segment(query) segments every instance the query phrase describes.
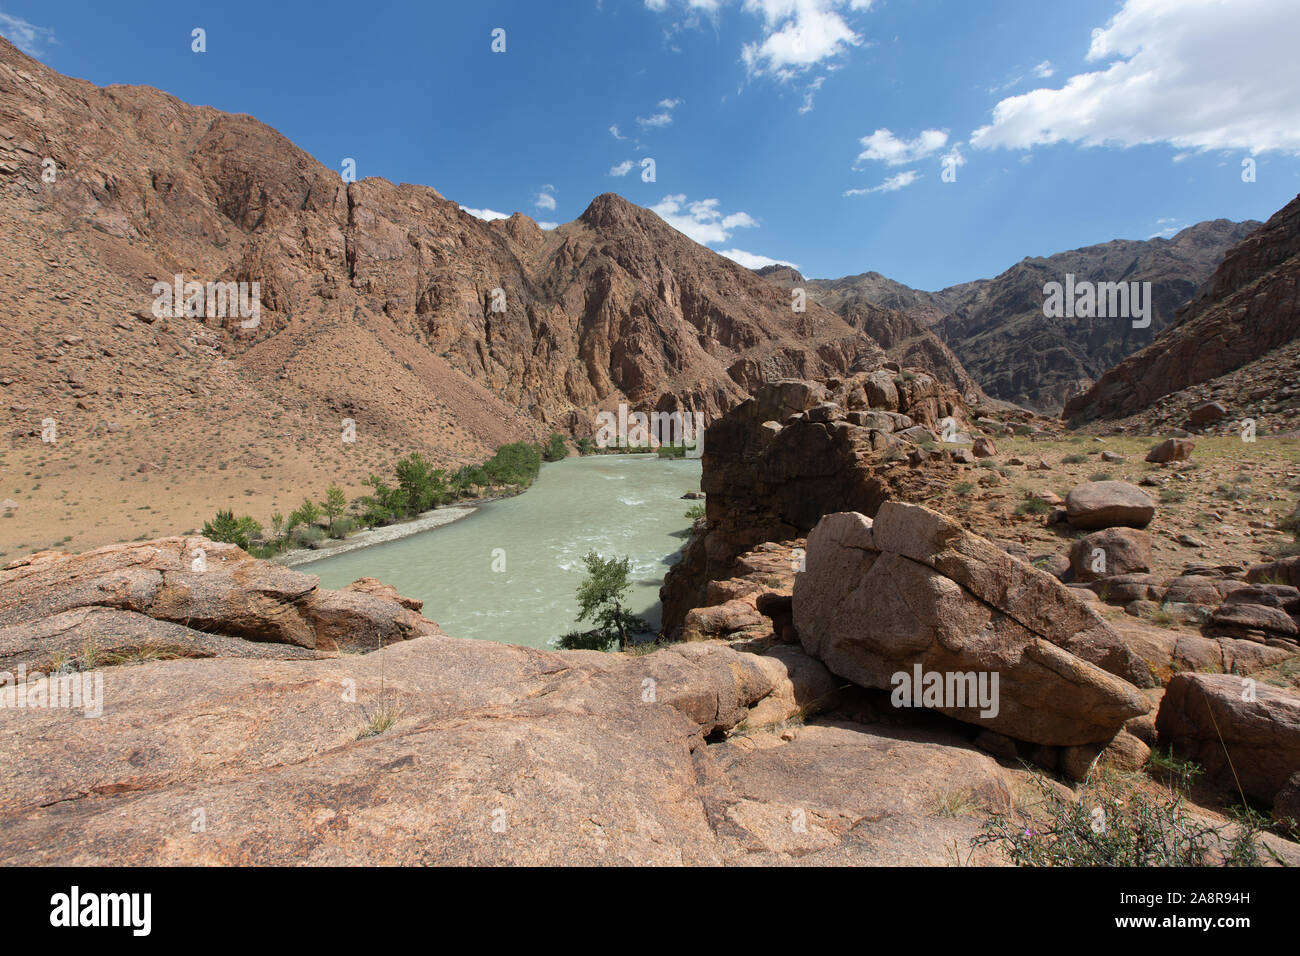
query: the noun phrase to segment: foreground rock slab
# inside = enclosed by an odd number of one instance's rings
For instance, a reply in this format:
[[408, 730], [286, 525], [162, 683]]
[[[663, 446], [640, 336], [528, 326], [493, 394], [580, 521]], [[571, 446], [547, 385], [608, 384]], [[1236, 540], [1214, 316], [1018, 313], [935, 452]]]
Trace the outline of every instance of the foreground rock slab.
[[[10, 864], [626, 864], [945, 863], [954, 840], [963, 847], [978, 828], [977, 810], [1005, 808], [1021, 772], [1003, 768], [952, 733], [845, 725], [799, 726], [777, 735], [755, 725], [799, 714], [802, 704], [795, 665], [702, 642], [640, 656], [550, 651], [430, 635], [368, 654], [304, 661], [221, 659], [163, 661], [104, 670], [104, 716], [90, 720], [67, 710], [0, 710], [0, 855]], [[945, 811], [955, 786], [971, 810], [958, 816]]]

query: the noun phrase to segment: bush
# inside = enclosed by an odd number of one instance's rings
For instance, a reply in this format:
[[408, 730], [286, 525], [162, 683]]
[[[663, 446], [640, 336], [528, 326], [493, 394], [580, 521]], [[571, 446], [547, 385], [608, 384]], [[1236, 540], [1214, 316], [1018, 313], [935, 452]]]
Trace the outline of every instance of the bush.
[[972, 839], [971, 847], [999, 846], [1016, 866], [1254, 866], [1262, 864], [1256, 837], [1264, 828], [1264, 818], [1248, 810], [1239, 814], [1232, 829], [1210, 826], [1187, 810], [1180, 786], [1173, 786], [1158, 798], [1105, 774], [1091, 777], [1079, 788], [1077, 801], [1048, 785], [1041, 775], [1034, 776], [1043, 800], [1029, 808], [991, 815], [983, 824], [981, 833]]
[[205, 523], [202, 530], [204, 536], [214, 541], [233, 544], [247, 551], [250, 547], [250, 540], [261, 536], [263, 526], [250, 516], [245, 515], [236, 518], [231, 510], [219, 510], [213, 520]]
[[706, 516], [706, 509], [704, 505], [698, 504], [689, 507], [684, 516], [693, 521]]
[[529, 486], [538, 475], [541, 462], [541, 453], [537, 446], [524, 442], [518, 442], [499, 446], [493, 457], [482, 466], [490, 481], [497, 484]]
[[589, 455], [595, 452], [597, 448], [595, 441], [589, 437], [577, 438], [575, 442], [580, 455]]
[[556, 648], [567, 650], [589, 650], [604, 651], [608, 650], [613, 642], [613, 636], [607, 635], [599, 630], [586, 631], [577, 631], [570, 632], [558, 638], [555, 643]]
[[953, 489], [954, 493], [961, 496], [966, 496], [972, 493], [976, 487], [974, 483], [969, 481], [964, 481], [956, 484]]
[[549, 462], [553, 462], [561, 460], [567, 457], [569, 452], [564, 436], [558, 433], [552, 433], [542, 453], [545, 461]]
[[302, 525], [297, 527], [290, 533], [289, 538], [290, 545], [294, 548], [309, 549], [315, 547], [327, 537], [324, 529], [314, 525]]
[[1041, 515], [1049, 513], [1053, 507], [1046, 501], [1040, 498], [1027, 498], [1019, 503], [1015, 509], [1017, 514]]
[[314, 525], [321, 517], [321, 512], [318, 506], [309, 499], [305, 498], [298, 508], [291, 513], [288, 519], [288, 528], [292, 529], [300, 525]]
[[1090, 460], [1088, 456], [1083, 454], [1074, 454], [1063, 457], [1063, 464], [1079, 464], [1086, 463]]

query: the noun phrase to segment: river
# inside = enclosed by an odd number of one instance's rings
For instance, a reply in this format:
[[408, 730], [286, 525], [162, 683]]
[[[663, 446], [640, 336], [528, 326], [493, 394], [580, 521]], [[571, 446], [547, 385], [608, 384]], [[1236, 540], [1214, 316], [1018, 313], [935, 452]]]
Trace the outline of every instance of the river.
[[483, 504], [474, 514], [441, 528], [302, 565], [299, 570], [320, 576], [322, 588], [338, 588], [366, 575], [395, 586], [401, 594], [425, 601], [423, 613], [451, 636], [486, 639], [546, 648], [562, 633], [591, 628], [590, 623], [577, 624], [575, 590], [585, 573], [581, 558], [592, 549], [605, 557], [630, 557], [632, 569], [628, 606], [657, 630], [660, 623], [659, 586], [685, 540], [680, 534], [691, 525], [686, 509], [703, 501], [682, 500], [682, 494], [699, 489], [700, 460], [669, 460], [650, 455], [608, 455], [570, 458], [543, 466], [536, 482], [522, 495]]

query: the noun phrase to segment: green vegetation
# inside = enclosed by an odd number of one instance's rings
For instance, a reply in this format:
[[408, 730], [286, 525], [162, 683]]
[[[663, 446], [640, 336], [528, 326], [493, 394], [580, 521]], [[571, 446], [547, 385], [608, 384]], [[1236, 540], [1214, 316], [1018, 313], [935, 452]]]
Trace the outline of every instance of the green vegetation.
[[552, 433], [549, 438], [547, 443], [543, 450], [542, 454], [545, 461], [552, 462], [561, 460], [568, 456], [568, 448], [564, 436], [558, 433]]
[[1062, 458], [1063, 464], [1081, 464], [1086, 463], [1090, 460], [1088, 456], [1084, 454], [1072, 454]]
[[251, 540], [261, 535], [262, 527], [255, 519], [246, 515], [236, 518], [231, 510], [219, 510], [215, 518], [204, 524], [202, 534], [213, 541], [234, 544], [245, 550], [249, 549]]
[[629, 612], [623, 605], [630, 586], [630, 559], [626, 557], [605, 559], [593, 551], [584, 556], [587, 574], [577, 588], [576, 594], [579, 604], [578, 622], [590, 621], [596, 625], [594, 630], [589, 632], [571, 632], [558, 639], [557, 646], [563, 649], [589, 649], [606, 650], [615, 641], [620, 652], [626, 648], [628, 635], [645, 629], [644, 622]]
[[962, 481], [953, 486], [954, 493], [960, 496], [969, 496], [975, 489], [975, 483], [968, 481]]
[[1118, 775], [1102, 773], [1088, 777], [1075, 796], [1054, 786], [1039, 774], [1034, 777], [1042, 800], [1023, 808], [989, 816], [971, 847], [995, 846], [1001, 848], [1014, 864], [1025, 866], [1257, 866], [1263, 863], [1258, 836], [1267, 826], [1263, 817], [1247, 808], [1236, 812], [1231, 827], [1215, 827], [1191, 814], [1184, 801], [1185, 780], [1170, 785], [1165, 793], [1153, 796], [1132, 780]]
[[693, 521], [697, 520], [705, 516], [706, 512], [705, 506], [701, 504], [696, 504], [689, 507], [685, 513], [685, 517]]
[[1015, 510], [1015, 514], [1028, 515], [1043, 515], [1049, 513], [1052, 509], [1052, 504], [1041, 498], [1031, 497], [1023, 500], [1018, 504]]

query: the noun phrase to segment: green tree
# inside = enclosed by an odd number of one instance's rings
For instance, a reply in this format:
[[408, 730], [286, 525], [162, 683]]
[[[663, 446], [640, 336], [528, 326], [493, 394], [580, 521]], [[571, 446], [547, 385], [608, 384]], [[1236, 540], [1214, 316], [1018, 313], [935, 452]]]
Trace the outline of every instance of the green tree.
[[569, 452], [564, 436], [558, 433], [552, 433], [542, 453], [545, 461], [550, 462], [558, 461], [567, 457]]
[[405, 506], [402, 493], [397, 489], [392, 488], [378, 476], [372, 474], [364, 482], [373, 489], [373, 493], [359, 498], [356, 503], [361, 513], [363, 522], [373, 527], [386, 524], [403, 515]]
[[321, 518], [321, 512], [318, 506], [308, 498], [304, 498], [300, 506], [291, 513], [289, 520], [295, 525], [314, 525]]
[[277, 512], [272, 514], [271, 519], [273, 533], [277, 542], [282, 540], [285, 529], [285, 518], [283, 514]]
[[623, 605], [630, 587], [630, 559], [626, 557], [605, 559], [592, 550], [583, 559], [588, 574], [578, 586], [576, 594], [579, 604], [578, 622], [590, 620], [608, 641], [616, 638], [619, 651], [625, 649], [628, 633], [643, 628], [643, 622], [625, 609]]
[[405, 499], [405, 510], [407, 514], [416, 514], [435, 508], [444, 501], [447, 492], [445, 471], [433, 468], [430, 462], [418, 453], [412, 453], [395, 464], [395, 471], [398, 487]]
[[334, 535], [334, 523], [336, 518], [343, 513], [347, 505], [347, 500], [343, 491], [335, 484], [331, 484], [327, 489], [326, 496], [320, 507], [328, 519], [330, 535]]
[[249, 550], [251, 539], [261, 535], [262, 526], [250, 516], [235, 517], [232, 510], [219, 510], [213, 520], [206, 522], [203, 527], [203, 535], [214, 541], [233, 544], [245, 550]]

